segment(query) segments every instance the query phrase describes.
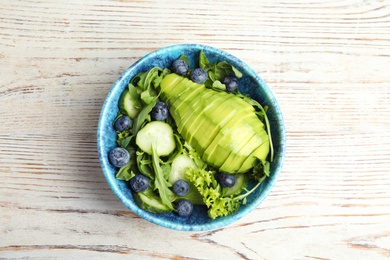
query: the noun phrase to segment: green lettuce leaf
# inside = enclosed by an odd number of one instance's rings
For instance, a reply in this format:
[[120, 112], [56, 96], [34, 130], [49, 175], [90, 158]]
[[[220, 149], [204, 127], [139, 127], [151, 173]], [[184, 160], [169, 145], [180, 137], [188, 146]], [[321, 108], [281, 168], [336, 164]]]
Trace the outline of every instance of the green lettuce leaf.
[[250, 190], [242, 194], [236, 195], [226, 196], [222, 195], [224, 194], [223, 188], [219, 185], [214, 176], [216, 172], [203, 169], [197, 169], [189, 168], [186, 173], [186, 178], [196, 187], [199, 192], [203, 197], [203, 201], [208, 208], [208, 214], [210, 218], [214, 219], [218, 217], [226, 216], [234, 213], [238, 210], [241, 204], [245, 204], [247, 196], [253, 192], [261, 183], [265, 178], [261, 180]]

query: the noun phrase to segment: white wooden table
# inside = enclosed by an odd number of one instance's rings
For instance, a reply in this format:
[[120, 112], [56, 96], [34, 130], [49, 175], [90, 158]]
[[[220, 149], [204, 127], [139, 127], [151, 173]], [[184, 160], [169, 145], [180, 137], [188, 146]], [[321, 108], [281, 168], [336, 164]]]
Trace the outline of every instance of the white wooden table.
[[[88, 259], [93, 258], [124, 259], [390, 259], [390, 2], [386, 0], [302, 1], [202, 1], [120, 1], [0, 0], [0, 259]], [[248, 63], [268, 84], [276, 96], [284, 114], [287, 133], [287, 151], [284, 168], [277, 184], [265, 202], [253, 212], [233, 225], [214, 231], [193, 233], [168, 230], [143, 220], [125, 208], [107, 186], [99, 164], [96, 143], [96, 130], [101, 106], [112, 85], [125, 69], [150, 51], [176, 43], [198, 43], [210, 45], [229, 52]]]

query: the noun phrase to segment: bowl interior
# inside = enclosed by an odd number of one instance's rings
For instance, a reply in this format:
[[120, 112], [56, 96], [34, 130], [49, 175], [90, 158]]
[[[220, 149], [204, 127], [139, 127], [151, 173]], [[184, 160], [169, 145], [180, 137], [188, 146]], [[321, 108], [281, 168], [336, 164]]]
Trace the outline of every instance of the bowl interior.
[[[208, 46], [196, 44], [181, 44], [160, 49], [145, 56], [128, 68], [112, 87], [104, 103], [101, 113], [98, 128], [98, 134], [97, 138], [99, 157], [104, 175], [109, 185], [118, 198], [132, 211], [152, 223], [176, 230], [195, 231], [207, 230], [219, 228], [227, 225], [241, 218], [256, 208], [266, 197], [274, 185], [280, 173], [282, 167], [285, 149], [285, 132], [282, 114], [275, 98], [271, 91], [263, 80], [250, 67], [240, 60], [228, 53], [224, 51]], [[150, 213], [141, 209], [134, 203], [132, 194], [126, 182], [115, 179], [116, 170], [108, 161], [108, 152], [116, 146], [116, 133], [113, 128], [112, 123], [118, 112], [118, 103], [120, 95], [127, 86], [129, 82], [137, 73], [146, 71], [157, 66], [163, 68], [170, 67], [171, 62], [183, 54], [189, 58], [191, 68], [198, 67], [199, 51], [203, 50], [210, 62], [226, 61], [230, 63], [243, 73], [243, 77], [240, 80], [240, 92], [248, 94], [264, 106], [270, 107], [267, 113], [271, 126], [271, 130], [275, 153], [274, 159], [271, 165], [271, 176], [264, 181], [260, 187], [247, 198], [247, 204], [241, 206], [238, 212], [229, 216], [218, 218], [213, 220], [208, 217], [206, 210], [202, 207], [195, 206], [194, 213], [188, 218], [183, 218], [179, 217], [173, 213], [161, 214], [156, 214]]]

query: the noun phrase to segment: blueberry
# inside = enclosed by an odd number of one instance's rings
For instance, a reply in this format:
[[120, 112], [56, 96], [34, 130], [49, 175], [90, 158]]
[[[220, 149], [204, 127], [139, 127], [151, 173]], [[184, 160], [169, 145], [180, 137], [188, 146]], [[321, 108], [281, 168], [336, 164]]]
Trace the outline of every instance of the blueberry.
[[109, 159], [112, 165], [115, 167], [119, 168], [124, 166], [128, 163], [130, 159], [130, 155], [128, 151], [125, 149], [120, 147], [116, 147], [109, 152]]
[[188, 182], [184, 180], [179, 180], [174, 183], [173, 188], [174, 193], [179, 196], [186, 196], [184, 195], [188, 194], [190, 188]]
[[190, 76], [191, 80], [197, 83], [201, 84], [205, 82], [206, 81], [208, 77], [207, 73], [204, 69], [200, 68], [195, 68], [190, 74]]
[[130, 117], [126, 116], [121, 116], [116, 120], [114, 124], [114, 128], [118, 131], [122, 131], [130, 129], [131, 120]]
[[236, 181], [236, 178], [232, 175], [225, 173], [222, 172], [218, 174], [217, 179], [217, 180], [222, 187], [233, 187]]
[[226, 89], [228, 92], [232, 92], [236, 90], [238, 87], [238, 82], [237, 78], [230, 76], [228, 76], [224, 78], [222, 83], [225, 84], [226, 88]]
[[187, 74], [189, 70], [189, 66], [187, 62], [181, 59], [176, 59], [178, 60], [173, 61], [172, 66], [172, 70], [177, 74], [183, 76]]
[[190, 201], [185, 199], [181, 199], [175, 203], [176, 214], [180, 216], [181, 217], [186, 217], [190, 216], [193, 210], [193, 205]]
[[163, 121], [167, 119], [169, 114], [169, 107], [166, 103], [159, 101], [154, 107], [151, 112], [152, 119], [155, 120], [159, 121]]
[[149, 180], [147, 176], [140, 174], [138, 174], [131, 178], [129, 183], [131, 188], [134, 192], [142, 192], [146, 190], [149, 186]]

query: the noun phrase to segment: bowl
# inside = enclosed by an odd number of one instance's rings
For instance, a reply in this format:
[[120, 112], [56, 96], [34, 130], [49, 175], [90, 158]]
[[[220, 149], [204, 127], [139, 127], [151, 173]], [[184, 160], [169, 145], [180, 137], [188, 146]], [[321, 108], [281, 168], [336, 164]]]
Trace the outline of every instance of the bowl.
[[[162, 48], [148, 54], [129, 67], [114, 84], [108, 94], [102, 107], [97, 130], [97, 141], [99, 158], [104, 175], [112, 191], [127, 208], [149, 222], [171, 229], [185, 231], [202, 231], [216, 229], [232, 224], [257, 208], [270, 192], [277, 180], [282, 168], [285, 151], [285, 131], [283, 117], [279, 106], [271, 90], [255, 71], [242, 61], [230, 54], [222, 50], [209, 46], [197, 44], [180, 44]], [[121, 94], [127, 86], [129, 82], [137, 73], [146, 71], [156, 66], [163, 68], [170, 67], [170, 63], [184, 53], [189, 59], [191, 68], [196, 68], [200, 50], [202, 50], [211, 62], [227, 61], [243, 73], [243, 77], [240, 80], [240, 92], [248, 94], [264, 106], [270, 107], [267, 113], [270, 122], [274, 148], [274, 159], [270, 167], [271, 174], [255, 191], [247, 197], [247, 203], [241, 206], [237, 212], [229, 216], [212, 219], [208, 217], [206, 209], [200, 206], [195, 206], [193, 214], [187, 218], [180, 217], [173, 213], [156, 214], [148, 212], [138, 207], [126, 182], [115, 178], [117, 169], [112, 166], [108, 159], [108, 152], [116, 146], [116, 133], [112, 124], [118, 112], [118, 102]]]

